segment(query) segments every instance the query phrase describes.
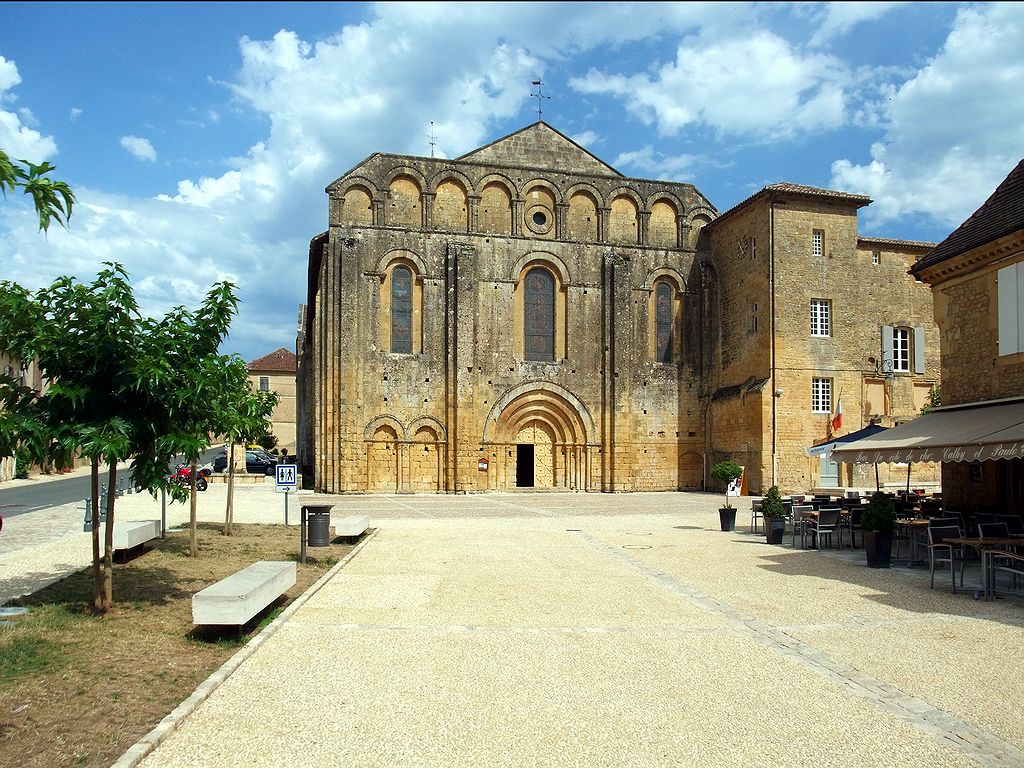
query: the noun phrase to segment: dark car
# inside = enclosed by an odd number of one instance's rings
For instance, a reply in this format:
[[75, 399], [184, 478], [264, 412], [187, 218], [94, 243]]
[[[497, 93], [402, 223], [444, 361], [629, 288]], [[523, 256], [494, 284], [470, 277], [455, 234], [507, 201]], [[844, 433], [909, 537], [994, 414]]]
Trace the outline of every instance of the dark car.
[[[273, 475], [278, 461], [261, 450], [246, 450], [246, 471], [250, 474]], [[213, 468], [215, 472], [222, 473], [226, 471], [227, 463], [228, 459], [226, 454], [216, 457], [213, 463]]]

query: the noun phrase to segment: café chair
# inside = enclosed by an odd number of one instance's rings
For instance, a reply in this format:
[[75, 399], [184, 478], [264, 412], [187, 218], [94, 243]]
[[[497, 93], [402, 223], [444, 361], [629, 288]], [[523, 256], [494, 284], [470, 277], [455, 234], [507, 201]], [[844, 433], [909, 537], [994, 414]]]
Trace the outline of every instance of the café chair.
[[819, 510], [817, 518], [809, 519], [806, 524], [804, 534], [812, 537], [819, 552], [822, 547], [824, 538], [827, 538], [829, 547], [833, 547], [833, 534], [840, 532], [841, 509], [837, 507], [827, 507]]
[[953, 539], [961, 537], [960, 529], [954, 525], [929, 525], [928, 530], [928, 544], [930, 575], [930, 587], [934, 590], [934, 582], [935, 568], [937, 564], [949, 564], [953, 592], [956, 593], [955, 566], [958, 562], [961, 566], [961, 587], [963, 583], [963, 578], [966, 559], [963, 553], [963, 549], [960, 545], [947, 542], [946, 539]]

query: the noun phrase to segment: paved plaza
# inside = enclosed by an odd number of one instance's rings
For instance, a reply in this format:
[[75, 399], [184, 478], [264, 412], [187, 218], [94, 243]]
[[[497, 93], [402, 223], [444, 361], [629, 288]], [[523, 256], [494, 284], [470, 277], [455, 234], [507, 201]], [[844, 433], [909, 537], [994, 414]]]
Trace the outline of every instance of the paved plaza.
[[[862, 551], [837, 553], [771, 546], [748, 531], [749, 503], [741, 498], [737, 533], [718, 530], [719, 496], [699, 494], [594, 494], [512, 493], [462, 496], [337, 496], [335, 515], [367, 514], [374, 530], [355, 555], [277, 620], [207, 687], [212, 691], [189, 715], [170, 717], [159, 731], [162, 743], [140, 762], [146, 768], [181, 766], [692, 766], [1024, 766], [1024, 681], [1019, 662], [1024, 643], [1024, 601], [1008, 598], [986, 603], [943, 587], [929, 590], [927, 568], [867, 569]], [[238, 488], [236, 522], [283, 522], [283, 497], [263, 485]], [[88, 536], [77, 532], [0, 556], [0, 589], [5, 588], [14, 563], [69, 560], [62, 548]], [[159, 517], [159, 503], [138, 494], [117, 501], [123, 519]], [[200, 520], [223, 517], [224, 488], [215, 484], [201, 497]], [[187, 505], [169, 509], [172, 524], [187, 517]], [[120, 765], [133, 765], [149, 748], [140, 746]], [[291, 523], [296, 523], [300, 496], [291, 500]]]

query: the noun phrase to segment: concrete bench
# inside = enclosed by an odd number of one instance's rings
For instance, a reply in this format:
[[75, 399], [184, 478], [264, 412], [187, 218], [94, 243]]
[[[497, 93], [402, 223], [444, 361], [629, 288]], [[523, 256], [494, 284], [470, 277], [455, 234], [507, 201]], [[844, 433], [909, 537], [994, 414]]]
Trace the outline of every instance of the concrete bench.
[[296, 568], [294, 561], [260, 560], [193, 595], [193, 624], [204, 625], [244, 625], [254, 616], [295, 585]]
[[144, 544], [149, 541], [160, 538], [161, 532], [161, 524], [159, 520], [147, 520], [143, 521], [115, 521], [113, 533], [113, 548], [114, 552], [129, 550]]
[[297, 571], [295, 561], [260, 561], [194, 594], [192, 602], [193, 622], [197, 625], [234, 625], [241, 626], [245, 624], [295, 584]]
[[369, 526], [369, 520], [368, 516], [349, 516], [336, 520], [331, 520], [335, 530], [335, 536], [342, 538], [353, 538], [358, 537], [365, 533]]

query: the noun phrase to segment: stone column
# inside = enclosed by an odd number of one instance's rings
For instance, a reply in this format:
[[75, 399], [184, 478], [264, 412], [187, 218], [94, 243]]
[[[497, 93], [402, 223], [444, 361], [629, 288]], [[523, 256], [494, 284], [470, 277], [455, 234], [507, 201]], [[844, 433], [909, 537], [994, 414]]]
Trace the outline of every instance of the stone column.
[[481, 196], [475, 195], [471, 195], [467, 197], [468, 215], [468, 232], [479, 232], [479, 219]]
[[638, 213], [638, 245], [646, 245], [648, 241], [648, 232], [650, 216], [651, 215], [649, 211], [642, 211]]
[[555, 207], [555, 240], [564, 240], [568, 239], [567, 225], [569, 205], [566, 203], [557, 203]]
[[612, 209], [608, 208], [602, 207], [597, 209], [598, 219], [598, 229], [597, 236], [598, 242], [603, 243], [608, 242], [610, 213]]
[[433, 229], [433, 205], [436, 194], [432, 192], [425, 191], [421, 193], [421, 226], [425, 229]]
[[525, 201], [521, 199], [516, 199], [512, 201], [512, 213], [511, 232], [512, 236], [521, 236], [523, 233], [523, 227], [522, 223]]

